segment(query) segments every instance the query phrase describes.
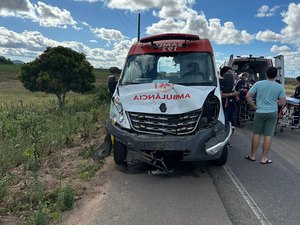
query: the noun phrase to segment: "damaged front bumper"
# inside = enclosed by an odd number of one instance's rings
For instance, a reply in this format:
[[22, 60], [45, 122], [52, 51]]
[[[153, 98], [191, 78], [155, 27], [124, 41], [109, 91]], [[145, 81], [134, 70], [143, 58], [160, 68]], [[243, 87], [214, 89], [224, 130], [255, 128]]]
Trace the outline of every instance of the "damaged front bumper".
[[138, 134], [129, 132], [129, 131], [116, 126], [109, 122], [107, 126], [108, 133], [113, 135], [116, 140], [127, 146], [127, 161], [136, 160], [145, 161], [145, 159], [151, 161], [151, 153], [156, 152], [182, 152], [182, 161], [203, 161], [216, 159], [220, 158], [224, 147], [228, 142], [232, 132], [231, 126], [227, 126], [227, 130], [220, 121], [216, 124], [209, 128], [199, 130], [195, 134], [183, 136], [163, 135]]

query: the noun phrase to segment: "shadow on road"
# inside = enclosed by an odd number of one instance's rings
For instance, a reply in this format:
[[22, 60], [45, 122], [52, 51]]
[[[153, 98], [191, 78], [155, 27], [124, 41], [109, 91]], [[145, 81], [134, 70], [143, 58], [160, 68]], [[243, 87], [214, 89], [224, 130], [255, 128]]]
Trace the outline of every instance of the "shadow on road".
[[150, 165], [142, 162], [133, 162], [135, 163], [130, 162], [132, 163], [127, 163], [127, 165], [120, 166], [116, 166], [118, 170], [124, 173], [129, 174], [146, 174], [158, 176], [173, 177], [190, 176], [197, 177], [202, 173], [207, 173], [207, 162], [184, 162], [168, 163], [167, 166], [168, 170], [166, 171], [159, 170], [153, 166]]

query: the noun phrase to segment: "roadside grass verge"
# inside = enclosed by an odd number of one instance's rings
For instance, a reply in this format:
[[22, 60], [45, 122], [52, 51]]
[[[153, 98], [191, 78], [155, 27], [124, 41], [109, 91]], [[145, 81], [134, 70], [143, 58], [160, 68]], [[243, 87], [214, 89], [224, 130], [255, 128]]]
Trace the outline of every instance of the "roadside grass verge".
[[[95, 152], [99, 143], [91, 140], [98, 140], [104, 132], [105, 125], [108, 114], [110, 97], [104, 84], [98, 87], [91, 93], [84, 95], [73, 93], [68, 93], [66, 99], [66, 107], [59, 111], [56, 96], [40, 93], [32, 93], [24, 89], [21, 85], [17, 88], [3, 88], [5, 84], [0, 90], [0, 210], [0, 224], [2, 216], [14, 216], [23, 224], [49, 224], [60, 219], [62, 212], [73, 208], [76, 197], [82, 192], [82, 188], [77, 186], [66, 180], [77, 178], [87, 182], [101, 167], [103, 162], [92, 162], [91, 157]], [[6, 80], [0, 83], [8, 84]]]

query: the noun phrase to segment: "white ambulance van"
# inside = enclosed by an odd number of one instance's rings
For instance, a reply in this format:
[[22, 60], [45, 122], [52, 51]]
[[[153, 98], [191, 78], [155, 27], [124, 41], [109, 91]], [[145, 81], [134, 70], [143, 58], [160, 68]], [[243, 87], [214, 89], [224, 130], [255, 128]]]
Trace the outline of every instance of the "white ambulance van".
[[177, 161], [205, 161], [210, 160], [217, 165], [224, 165], [227, 160], [228, 151], [227, 144], [231, 134], [231, 125], [225, 126], [224, 114], [222, 109], [220, 89], [212, 46], [208, 39], [201, 38], [197, 35], [168, 33], [143, 38], [130, 48], [122, 73], [118, 81], [114, 76], [109, 76], [108, 86], [112, 96], [110, 112], [110, 120], [107, 126], [108, 133], [111, 135], [114, 148], [114, 159], [117, 164], [123, 164], [127, 162], [142, 161], [163, 170], [167, 170], [166, 162], [171, 159]]

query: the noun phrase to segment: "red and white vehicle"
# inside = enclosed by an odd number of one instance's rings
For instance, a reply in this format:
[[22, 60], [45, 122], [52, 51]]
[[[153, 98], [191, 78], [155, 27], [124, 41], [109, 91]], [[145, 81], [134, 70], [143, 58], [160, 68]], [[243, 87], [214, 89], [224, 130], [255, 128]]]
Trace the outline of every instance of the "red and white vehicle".
[[224, 114], [221, 105], [221, 97], [213, 50], [210, 41], [191, 34], [171, 34], [155, 35], [141, 39], [130, 48], [122, 73], [118, 82], [111, 75], [108, 84], [112, 97], [110, 113], [110, 121], [107, 126], [108, 133], [112, 136], [112, 141], [114, 145], [114, 159], [117, 164], [122, 164], [129, 161], [142, 161], [153, 165], [160, 169], [167, 170], [165, 162], [171, 159], [181, 161], [198, 161], [211, 160], [218, 165], [226, 164], [228, 154], [227, 143], [231, 134], [230, 124], [225, 128]]

